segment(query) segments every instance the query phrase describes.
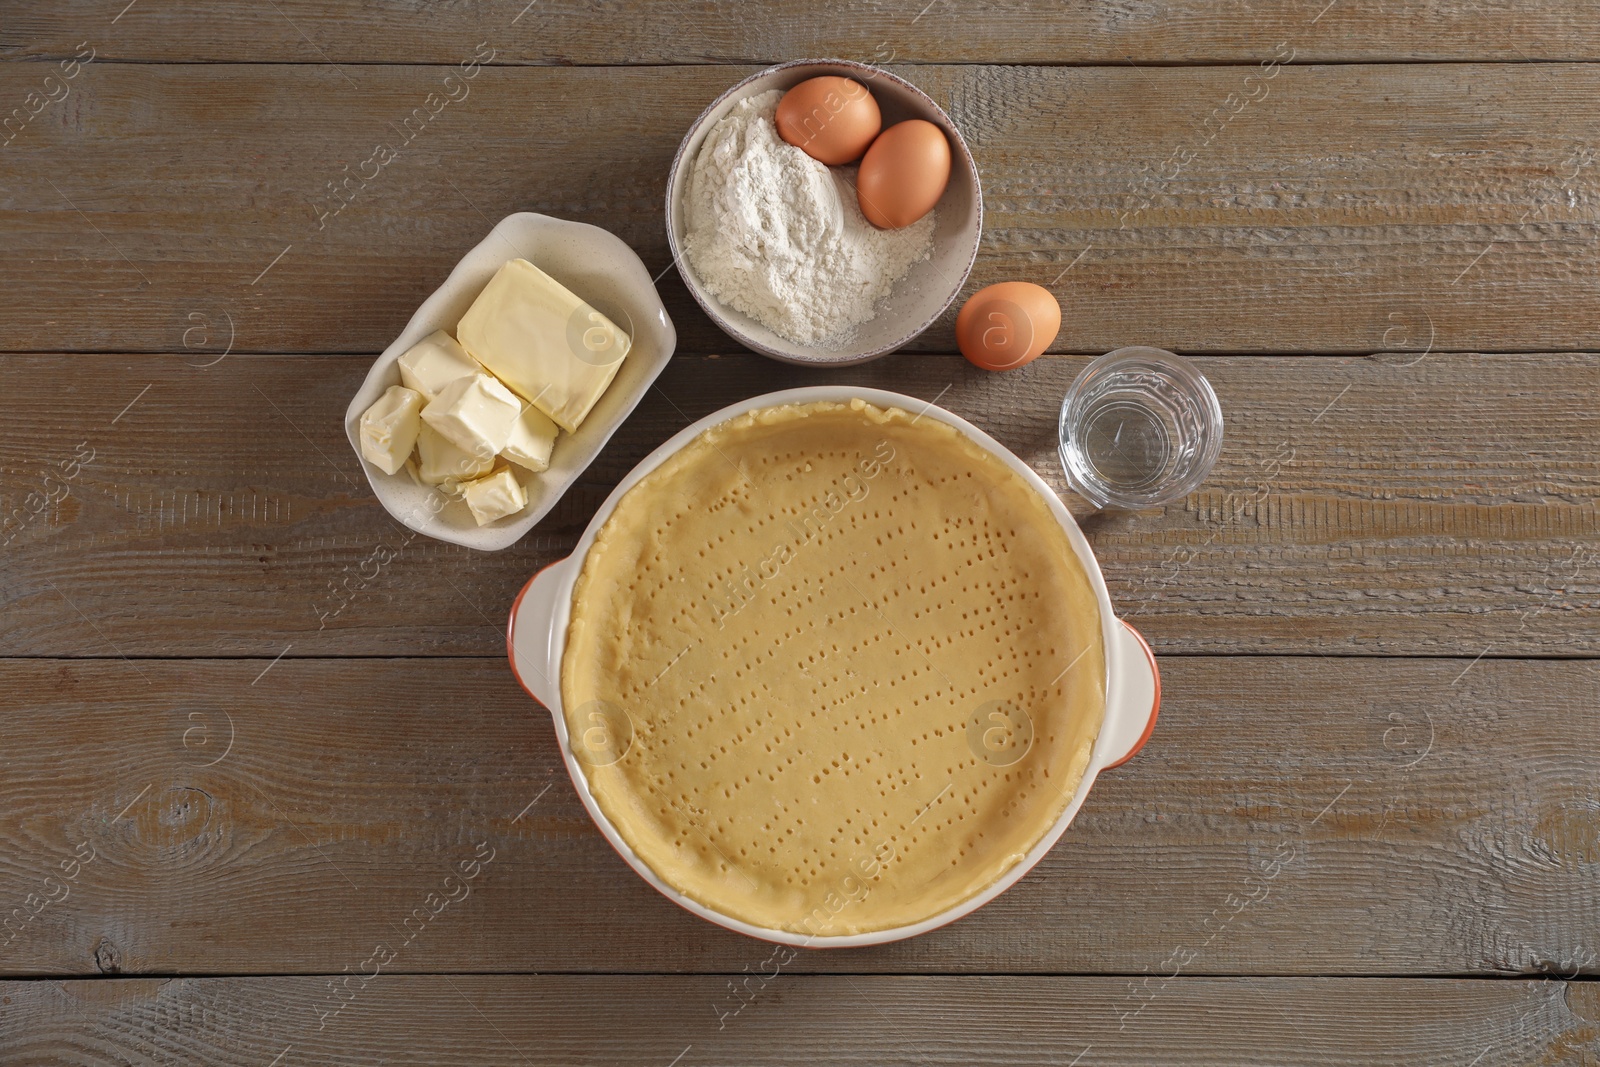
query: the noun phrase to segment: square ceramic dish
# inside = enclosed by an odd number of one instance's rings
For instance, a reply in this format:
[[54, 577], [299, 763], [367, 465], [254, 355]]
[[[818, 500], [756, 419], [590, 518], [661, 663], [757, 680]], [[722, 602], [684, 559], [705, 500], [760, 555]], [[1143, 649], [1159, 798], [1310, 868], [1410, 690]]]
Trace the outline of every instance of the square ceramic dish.
[[[592, 461], [645, 394], [675, 352], [676, 334], [647, 269], [633, 250], [615, 235], [594, 226], [526, 212], [506, 217], [460, 261], [442, 285], [422, 303], [398, 338], [379, 356], [346, 411], [347, 435], [379, 500], [396, 519], [412, 530], [447, 542], [485, 551], [501, 550], [516, 542], [545, 516]], [[397, 360], [410, 347], [438, 329], [454, 333], [460, 318], [503, 264], [518, 257], [533, 263], [630, 334], [633, 345], [613, 381], [575, 434], [562, 433], [555, 442], [548, 471], [537, 474], [520, 471], [530, 502], [522, 511], [479, 528], [463, 501], [416, 483], [405, 469], [390, 476], [361, 456], [359, 425], [361, 414], [391, 386], [401, 384]]]
[[[736, 341], [760, 353], [787, 363], [848, 367], [892, 353], [931, 326], [958, 295], [975, 260], [982, 232], [982, 196], [977, 167], [957, 126], [931, 97], [904, 79], [879, 68], [857, 62], [838, 60], [799, 60], [775, 66], [744, 79], [720, 95], [690, 127], [673, 162], [667, 188], [666, 218], [670, 248], [687, 288], [711, 319]], [[884, 127], [917, 117], [942, 128], [951, 142], [951, 173], [947, 188], [935, 207], [936, 220], [930, 259], [914, 264], [877, 308], [876, 317], [861, 325], [847, 348], [827, 349], [795, 344], [745, 314], [724, 305], [703, 287], [682, 252], [686, 221], [682, 203], [691, 168], [710, 129], [741, 100], [774, 89], [786, 90], [805, 80], [822, 75], [841, 75], [865, 84], [878, 102]]]

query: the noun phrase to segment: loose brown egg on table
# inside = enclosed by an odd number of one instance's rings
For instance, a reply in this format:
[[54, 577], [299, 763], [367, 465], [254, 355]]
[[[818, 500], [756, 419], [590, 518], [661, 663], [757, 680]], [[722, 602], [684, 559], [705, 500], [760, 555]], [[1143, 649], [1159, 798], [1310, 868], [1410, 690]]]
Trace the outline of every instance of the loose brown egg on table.
[[960, 351], [973, 365], [992, 371], [1016, 369], [1032, 361], [1052, 343], [1059, 332], [1061, 319], [1060, 306], [1050, 291], [1036, 284], [1024, 282], [1002, 282], [985, 287], [969, 298], [958, 314], [955, 330]]
[[861, 163], [857, 185], [858, 201], [865, 218], [881, 229], [901, 228], [912, 224], [932, 210], [947, 186], [951, 169], [951, 150], [944, 131], [927, 120], [913, 119], [898, 123], [884, 130], [871, 145]]
[[852, 79], [835, 76], [820, 76], [803, 81], [787, 91], [778, 106], [775, 117], [778, 132], [784, 141], [801, 149], [824, 164], [837, 165], [858, 161], [878, 135], [882, 125], [878, 104], [866, 87]]

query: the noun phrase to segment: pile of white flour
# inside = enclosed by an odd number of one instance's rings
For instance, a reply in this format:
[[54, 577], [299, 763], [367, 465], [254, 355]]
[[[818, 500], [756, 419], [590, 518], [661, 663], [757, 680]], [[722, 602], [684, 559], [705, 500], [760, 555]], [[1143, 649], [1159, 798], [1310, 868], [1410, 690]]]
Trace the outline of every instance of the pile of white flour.
[[841, 175], [778, 136], [774, 116], [783, 92], [775, 90], [743, 100], [713, 126], [699, 150], [685, 192], [685, 254], [698, 280], [721, 302], [751, 316], [793, 343], [819, 347], [848, 340], [859, 325], [873, 318], [875, 305], [915, 263], [929, 257], [935, 220], [932, 212], [905, 229], [879, 231], [862, 216], [852, 185], [855, 168], [841, 168]]

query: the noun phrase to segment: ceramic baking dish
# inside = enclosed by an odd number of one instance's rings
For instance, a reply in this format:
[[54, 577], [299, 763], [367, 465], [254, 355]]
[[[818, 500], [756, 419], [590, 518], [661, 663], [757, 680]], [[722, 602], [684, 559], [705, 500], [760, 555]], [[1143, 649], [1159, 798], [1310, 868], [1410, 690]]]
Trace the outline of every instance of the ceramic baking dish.
[[[776, 942], [809, 947], [848, 947], [883, 943], [918, 935], [960, 918], [993, 899], [1025, 875], [1065, 832], [1100, 771], [1121, 765], [1141, 748], [1154, 729], [1160, 696], [1159, 676], [1153, 655], [1139, 633], [1116, 616], [1092, 549], [1059, 497], [1030, 467], [983, 431], [948, 411], [908, 396], [880, 390], [827, 386], [785, 390], [755, 397], [723, 409], [685, 428], [640, 462], [606, 499], [580, 538], [572, 555], [544, 568], [524, 586], [512, 607], [506, 636], [512, 670], [525, 689], [551, 712], [568, 772], [588, 812], [611, 845], [648, 882], [673, 901], [701, 917], [744, 934]], [[845, 402], [856, 397], [880, 407], [899, 407], [954, 426], [1017, 472], [1045, 499], [1068, 536], [1096, 593], [1106, 657], [1105, 717], [1079, 788], [1057, 821], [1023, 859], [982, 892], [933, 917], [914, 924], [867, 933], [821, 937], [755, 926], [721, 914], [671, 888], [637, 857], [609, 821], [590, 792], [582, 765], [572, 749], [561, 704], [560, 673], [570, 616], [572, 592], [589, 549], [622, 495], [707, 428], [760, 407], [828, 401]]]

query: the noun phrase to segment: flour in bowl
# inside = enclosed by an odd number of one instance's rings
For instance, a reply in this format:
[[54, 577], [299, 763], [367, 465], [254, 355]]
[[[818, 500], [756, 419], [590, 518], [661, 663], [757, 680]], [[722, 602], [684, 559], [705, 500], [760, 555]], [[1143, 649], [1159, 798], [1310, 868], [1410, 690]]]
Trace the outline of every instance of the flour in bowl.
[[855, 167], [832, 169], [779, 138], [774, 116], [783, 92], [774, 90], [742, 100], [711, 128], [695, 159], [684, 198], [686, 226], [684, 252], [698, 280], [722, 303], [748, 315], [795, 344], [821, 347], [847, 341], [911, 267], [931, 254], [934, 213], [898, 230], [878, 230], [862, 216], [853, 188]]

